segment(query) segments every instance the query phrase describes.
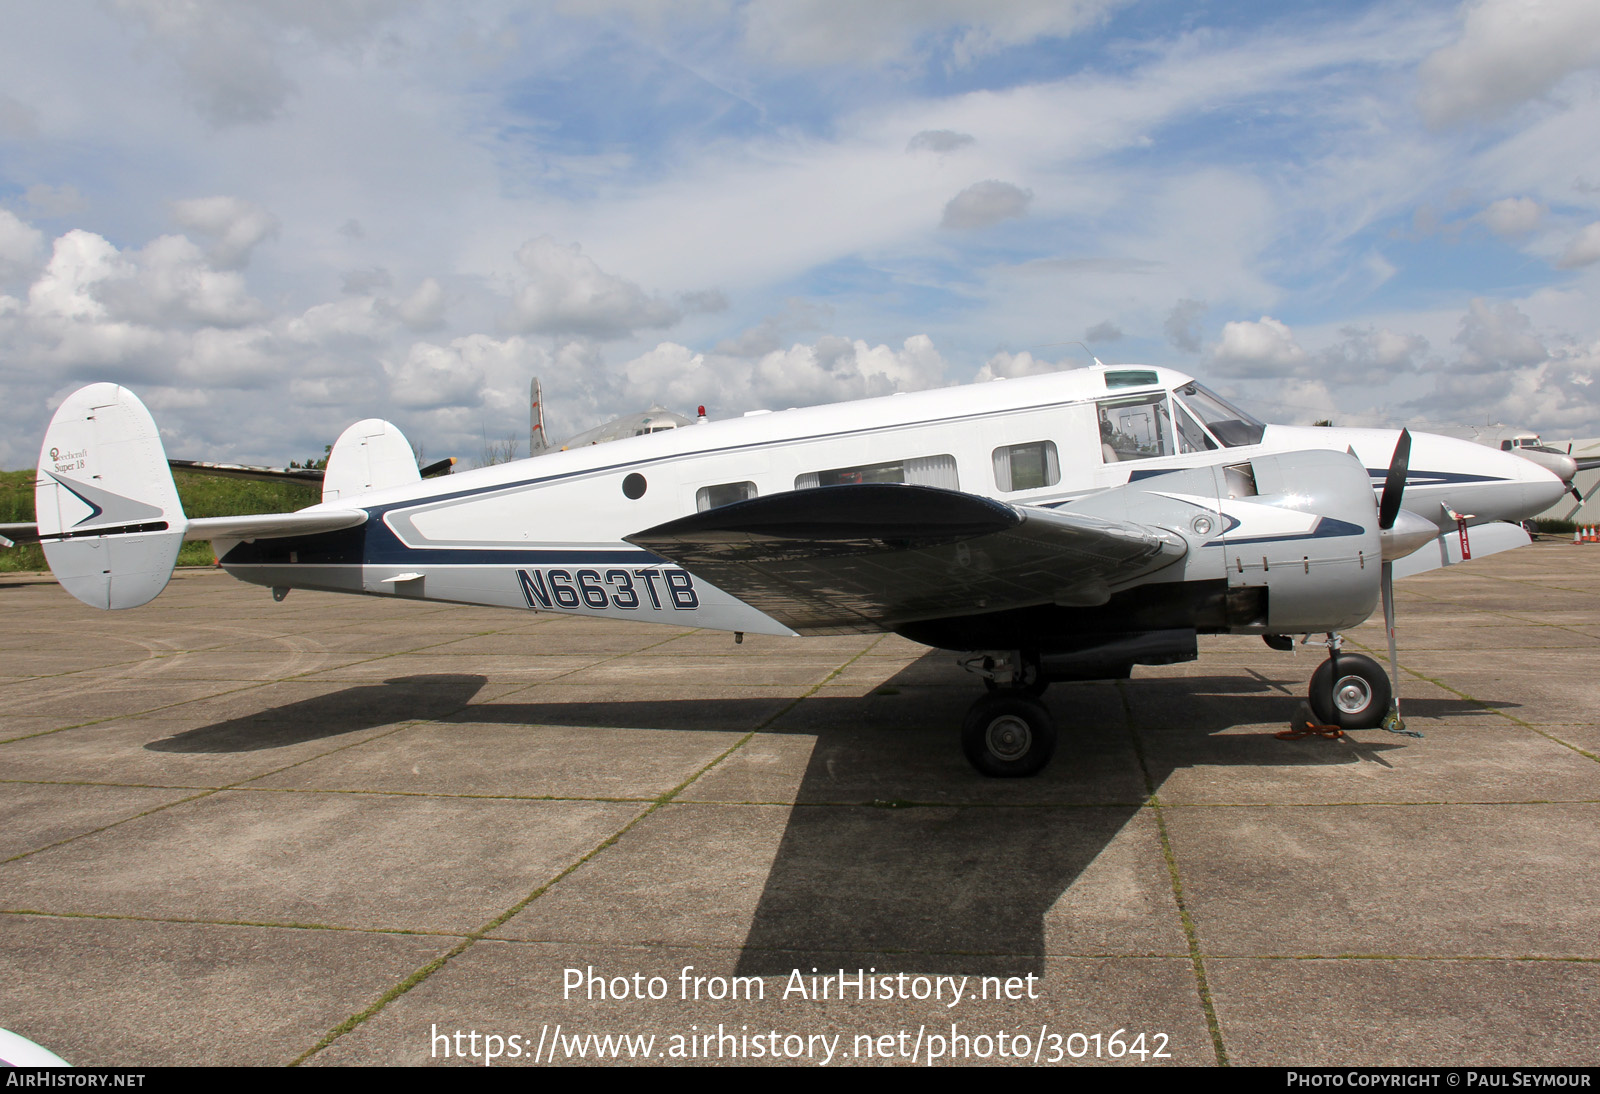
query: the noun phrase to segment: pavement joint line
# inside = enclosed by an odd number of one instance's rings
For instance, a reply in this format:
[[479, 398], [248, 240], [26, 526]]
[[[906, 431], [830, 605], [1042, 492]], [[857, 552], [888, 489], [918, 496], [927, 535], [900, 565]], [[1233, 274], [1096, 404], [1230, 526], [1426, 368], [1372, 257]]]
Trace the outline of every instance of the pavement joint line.
[[1148, 804], [1148, 800], [1091, 802], [1051, 801], [1019, 802], [955, 801], [893, 799], [818, 801], [794, 802], [750, 800], [731, 801], [715, 799], [681, 798], [668, 804], [677, 805], [708, 805], [738, 807], [768, 807], [779, 806], [794, 809], [827, 808], [865, 808], [888, 809], [923, 808], [976, 809], [1142, 809]]
[[1444, 954], [1440, 955], [1364, 953], [1353, 952], [1332, 954], [1212, 954], [1213, 960], [1330, 961], [1414, 962], [1420, 963], [1483, 962], [1507, 962], [1593, 964], [1600, 965], [1600, 957], [1523, 954]]
[[[698, 633], [693, 630], [669, 636], [638, 649], [618, 652], [603, 656], [587, 664], [569, 669], [547, 679], [528, 682], [496, 697], [495, 703], [523, 693], [532, 688], [547, 684], [557, 683], [574, 674], [587, 671], [620, 659], [638, 654], [691, 634]], [[441, 717], [454, 717], [462, 712], [457, 711]], [[465, 710], [473, 705], [469, 702]]]
[[[1562, 630], [1594, 641], [1594, 636], [1567, 624], [1528, 618], [1503, 609], [1481, 608], [1473, 608], [1475, 614], [1494, 616], [1512, 621], [1520, 625], [1541, 627]], [[1550, 586], [1518, 579], [1498, 578], [1509, 583], [1530, 585], [1536, 588], [1565, 592], [1581, 592], [1592, 595], [1592, 590], [1565, 589], [1558, 586]], [[1434, 604], [1454, 604], [1454, 602], [1413, 589], [1407, 591]], [[1581, 644], [1576, 646], [1563, 648], [1585, 648], [1587, 644]]]
[[219, 792], [215, 789], [209, 789], [188, 796], [97, 827], [12, 856], [0, 861], [0, 867], [19, 860], [107, 830], [121, 824], [141, 818], [174, 806], [202, 799]]
[[269, 787], [237, 785], [224, 788], [231, 792], [347, 795], [455, 800], [491, 800], [545, 802], [592, 802], [618, 804], [644, 804], [657, 800], [653, 797], [629, 797], [497, 794], [485, 793], [455, 793], [348, 788], [290, 787]]
[[1242, 808], [1309, 809], [1363, 807], [1427, 808], [1452, 807], [1507, 807], [1593, 805], [1600, 804], [1600, 799], [1462, 800], [1441, 800], [1416, 801], [1394, 800], [1356, 800], [1315, 802], [1163, 802], [1163, 809], [1229, 809]]
[[82, 832], [0, 861], [2, 865], [85, 838], [158, 812], [227, 791], [258, 789], [246, 786], [248, 782], [280, 773], [300, 764], [397, 733], [421, 722], [401, 724], [386, 732], [354, 742], [350, 742], [320, 754], [250, 778], [221, 786], [207, 789], [201, 793], [161, 805], [99, 827]]
[[305, 931], [321, 931], [366, 934], [459, 938], [464, 937], [462, 932], [411, 928], [371, 927], [280, 921], [260, 921], [129, 914], [123, 913], [98, 913], [19, 908], [0, 908], [0, 914], [28, 917], [139, 922], [144, 923], [257, 928]]
[[1159, 797], [1135, 725], [1126, 687], [1119, 680], [1117, 691], [1122, 704], [1126, 728], [1143, 777], [1148, 795], [1148, 802], [1157, 825], [1157, 832], [1185, 939], [1200, 1001], [1218, 1066], [1229, 1067], [1227, 1050], [1207, 978], [1198, 933], [1186, 903], [1181, 875], [1175, 851], [1172, 846]]
[[240, 687], [218, 691], [205, 695], [143, 710], [101, 718], [4, 739], [0, 739], [0, 745], [26, 740], [74, 729], [97, 725], [112, 721], [137, 719], [190, 704], [237, 694], [279, 682], [274, 680], [252, 682]]
[[18, 684], [46, 680], [60, 679], [82, 673], [95, 673], [114, 668], [119, 668], [125, 665], [134, 665], [146, 663], [151, 657], [138, 657], [122, 662], [61, 671], [62, 672], [29, 674], [0, 680], [0, 686], [10, 686]]
[[[619, 829], [499, 915], [467, 936], [455, 947], [414, 971], [363, 1010], [352, 1015], [328, 1031], [320, 1040], [291, 1062], [289, 1066], [298, 1066], [380, 1012], [391, 1002], [407, 993], [491, 932], [497, 929], [586, 863], [612, 846], [635, 827], [753, 738], [761, 730], [781, 717], [884, 639], [881, 637], [850, 658], [825, 679], [772, 714], [672, 789], [659, 796]], [[676, 635], [662, 641], [673, 641]]]
[[[1190, 961], [1188, 952], [1129, 951], [1125, 952], [1088, 952], [1066, 951], [1041, 953], [1037, 951], [1004, 951], [886, 948], [793, 948], [774, 946], [747, 946], [741, 948], [748, 952], [766, 954], [814, 954], [915, 956], [930, 957], [977, 957], [1015, 959], [1078, 960], [1119, 960]], [[511, 945], [532, 946], [583, 945], [622, 950], [639, 950], [657, 953], [679, 951], [698, 953], [727, 951], [731, 947], [725, 942], [665, 942], [659, 943], [598, 941], [587, 937], [558, 938], [552, 937], [535, 939], [488, 936], [483, 941]], [[763, 977], [784, 977], [783, 973], [772, 973]]]
[[1520, 727], [1531, 731], [1594, 762], [1600, 763], [1600, 756], [1541, 729], [1536, 725], [1500, 709], [1495, 708], [1486, 702], [1461, 690], [1402, 664], [1401, 669], [1417, 678], [1446, 690], [1459, 697], [1475, 704], [1487, 712], [1501, 717]]
[[[473, 704], [470, 698], [466, 703], [456, 709], [428, 719], [417, 719], [398, 726], [389, 731], [346, 744], [322, 753], [295, 762], [219, 789], [244, 789], [263, 790], [276, 788], [249, 787], [248, 784], [283, 772], [304, 764], [319, 760], [343, 750], [367, 744], [420, 725], [444, 723], [446, 719], [453, 718], [472, 708]], [[496, 697], [497, 701], [526, 690], [530, 687], [536, 686], [536, 682]], [[598, 663], [602, 663], [628, 654], [617, 654]], [[395, 654], [384, 654], [371, 660], [381, 660]], [[584, 671], [576, 667], [568, 672]]]

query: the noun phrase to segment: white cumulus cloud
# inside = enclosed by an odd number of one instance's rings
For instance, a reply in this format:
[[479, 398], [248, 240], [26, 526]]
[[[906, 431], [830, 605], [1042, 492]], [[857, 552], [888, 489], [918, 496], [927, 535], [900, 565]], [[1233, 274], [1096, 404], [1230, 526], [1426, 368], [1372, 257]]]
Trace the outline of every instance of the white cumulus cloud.
[[1471, 373], [1484, 373], [1518, 368], [1545, 362], [1550, 356], [1549, 350], [1534, 331], [1531, 319], [1512, 302], [1475, 298], [1470, 302], [1467, 314], [1463, 316], [1455, 342], [1463, 348], [1456, 371]]
[[1236, 377], [1274, 377], [1298, 372], [1308, 359], [1287, 324], [1268, 316], [1263, 316], [1259, 321], [1232, 321], [1224, 325], [1220, 342], [1212, 350], [1212, 368], [1217, 375]]
[[1557, 265], [1562, 268], [1576, 268], [1586, 266], [1600, 260], [1600, 220], [1584, 227], [1559, 259]]
[[215, 196], [175, 201], [171, 206], [174, 219], [182, 226], [206, 237], [211, 243], [208, 255], [213, 264], [223, 269], [235, 269], [245, 266], [255, 245], [277, 233], [279, 226], [278, 219], [259, 204], [235, 197]]
[[0, 207], [0, 284], [29, 275], [35, 270], [43, 246], [44, 234], [6, 210]]
[[1600, 63], [1600, 5], [1591, 0], [1478, 0], [1465, 6], [1460, 38], [1429, 56], [1420, 67], [1419, 107], [1427, 121], [1438, 126], [1473, 118], [1492, 118], [1548, 91], [1571, 72]]
[[1508, 239], [1515, 239], [1531, 232], [1538, 227], [1546, 209], [1541, 203], [1527, 197], [1509, 197], [1495, 201], [1478, 214], [1478, 219], [1495, 234]]
[[897, 348], [831, 336], [769, 352], [753, 362], [746, 358], [694, 352], [679, 344], [667, 342], [623, 365], [621, 371], [628, 391], [667, 405], [688, 407], [703, 404], [726, 416], [752, 409], [778, 409], [878, 396], [944, 384], [947, 365], [927, 335], [914, 335]]
[[519, 332], [577, 334], [604, 340], [625, 337], [637, 330], [670, 327], [679, 321], [682, 313], [659, 297], [648, 294], [633, 282], [605, 272], [576, 245], [565, 247], [546, 235], [525, 242], [515, 255], [529, 278], [515, 293], [507, 324]]
[[973, 184], [959, 193], [946, 204], [940, 226], [948, 229], [969, 230], [988, 227], [1008, 218], [1019, 218], [1025, 215], [1033, 197], [1032, 191], [1023, 189], [1013, 184], [997, 180], [986, 180]]

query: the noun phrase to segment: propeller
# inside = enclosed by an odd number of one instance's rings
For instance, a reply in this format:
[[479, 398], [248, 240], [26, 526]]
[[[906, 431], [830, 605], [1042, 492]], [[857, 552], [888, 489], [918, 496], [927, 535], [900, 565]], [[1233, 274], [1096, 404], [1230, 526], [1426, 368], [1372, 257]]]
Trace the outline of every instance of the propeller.
[[[1393, 528], [1401, 510], [1401, 504], [1408, 473], [1411, 447], [1411, 438], [1408, 430], [1402, 428], [1389, 466], [1378, 508], [1378, 522], [1380, 531], [1387, 531]], [[1405, 732], [1400, 710], [1399, 687], [1400, 680], [1397, 658], [1393, 585], [1393, 562], [1385, 556], [1381, 564], [1381, 592], [1391, 668], [1392, 692], [1392, 710], [1385, 720], [1385, 727], [1397, 732]]]

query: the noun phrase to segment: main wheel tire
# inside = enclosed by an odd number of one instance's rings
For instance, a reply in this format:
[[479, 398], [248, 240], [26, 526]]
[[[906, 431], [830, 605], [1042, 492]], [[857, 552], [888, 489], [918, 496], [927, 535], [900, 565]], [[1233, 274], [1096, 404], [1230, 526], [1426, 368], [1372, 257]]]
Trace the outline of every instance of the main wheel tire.
[[1036, 774], [1046, 766], [1053, 754], [1056, 742], [1056, 730], [1048, 710], [1036, 699], [1013, 693], [999, 692], [979, 699], [971, 707], [964, 721], [962, 732], [963, 751], [974, 768], [982, 774], [991, 777], [1024, 777]]
[[1310, 682], [1308, 699], [1313, 712], [1322, 723], [1346, 729], [1371, 729], [1380, 725], [1390, 706], [1392, 694], [1391, 682], [1381, 665], [1365, 655], [1340, 653], [1337, 658], [1337, 677], [1333, 658], [1323, 662], [1314, 673]]

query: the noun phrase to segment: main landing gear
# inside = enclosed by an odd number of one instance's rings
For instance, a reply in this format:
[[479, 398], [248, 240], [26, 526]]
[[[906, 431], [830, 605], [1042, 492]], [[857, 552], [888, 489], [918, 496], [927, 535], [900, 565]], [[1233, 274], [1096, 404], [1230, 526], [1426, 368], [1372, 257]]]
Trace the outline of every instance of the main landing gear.
[[989, 777], [1027, 777], [1042, 771], [1054, 753], [1057, 735], [1053, 718], [1038, 697], [1048, 685], [1036, 656], [1019, 653], [977, 655], [961, 661], [962, 667], [983, 677], [988, 693], [972, 704], [963, 722], [962, 743], [965, 756], [976, 770]]

